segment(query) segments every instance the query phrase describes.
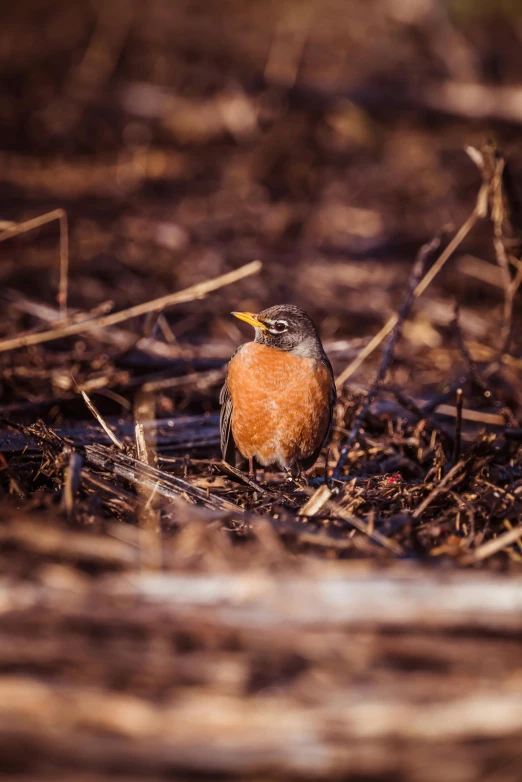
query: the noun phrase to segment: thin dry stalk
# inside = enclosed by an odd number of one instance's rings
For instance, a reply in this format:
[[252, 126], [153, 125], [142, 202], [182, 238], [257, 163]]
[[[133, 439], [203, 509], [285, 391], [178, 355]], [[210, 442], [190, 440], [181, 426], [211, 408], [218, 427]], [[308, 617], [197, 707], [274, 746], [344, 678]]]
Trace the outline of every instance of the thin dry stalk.
[[476, 549], [473, 554], [473, 559], [476, 560], [481, 561], [502, 550], [513, 543], [519, 540], [522, 536], [522, 524], [493, 539], [483, 544]]
[[310, 498], [300, 510], [298, 515], [309, 517], [316, 515], [330, 499], [333, 494], [326, 484], [323, 484]]
[[[158, 489], [158, 482], [152, 487], [148, 484], [138, 482], [135, 487], [140, 499], [139, 523], [140, 531], [139, 538], [141, 567], [151, 568], [157, 570], [161, 569], [162, 559], [160, 523], [159, 513], [151, 506]], [[134, 413], [135, 419], [135, 435], [137, 458], [144, 465], [148, 467], [154, 467], [157, 461], [156, 454], [156, 434], [154, 426], [155, 416], [155, 399], [153, 395], [142, 391], [136, 398]]]
[[454, 479], [458, 476], [466, 466], [468, 460], [461, 460], [450, 469], [444, 477], [412, 514], [412, 518], [416, 519], [420, 518], [426, 509], [437, 497], [441, 493], [446, 490]]
[[148, 464], [148, 459], [147, 446], [145, 440], [145, 435], [144, 428], [142, 423], [137, 422], [135, 425], [135, 433], [136, 451], [138, 460], [143, 463]]
[[512, 283], [509, 258], [506, 250], [503, 232], [503, 226], [505, 218], [503, 184], [503, 174], [505, 166], [505, 159], [500, 159], [497, 163], [491, 183], [491, 218], [493, 222], [494, 234], [494, 244], [497, 261], [501, 272], [501, 276], [504, 293], [504, 303], [502, 323], [498, 351], [498, 360], [509, 349], [512, 333], [512, 320], [514, 299], [516, 291]]
[[456, 410], [455, 433], [454, 439], [453, 462], [456, 463], [459, 461], [461, 449], [462, 412], [463, 408], [463, 392], [461, 388], [458, 388], [456, 394]]
[[[184, 354], [183, 350], [175, 343], [167, 343], [148, 337], [144, 337], [123, 329], [112, 328], [108, 331], [98, 327], [92, 334], [93, 338], [101, 342], [113, 345], [125, 351], [132, 347], [144, 353], [168, 359], [183, 358]], [[108, 314], [113, 308], [113, 301], [104, 302], [88, 312], [74, 313], [67, 322], [61, 322], [60, 313], [56, 308], [31, 300], [12, 291], [8, 291], [4, 294], [11, 305], [20, 311], [28, 313], [48, 323], [53, 324], [53, 328], [62, 327], [72, 322], [86, 321], [104, 314]]]
[[55, 220], [59, 220], [60, 238], [60, 277], [58, 294], [57, 298], [59, 305], [61, 317], [66, 317], [67, 313], [69, 257], [68, 226], [67, 215], [64, 209], [59, 208], [22, 223], [14, 223], [5, 228], [0, 234], [0, 242], [18, 235], [40, 227]]
[[28, 346], [45, 343], [65, 337], [93, 331], [100, 328], [106, 328], [153, 311], [159, 311], [168, 307], [202, 298], [208, 293], [238, 281], [259, 272], [262, 266], [261, 261], [253, 261], [235, 270], [206, 281], [194, 285], [184, 290], [161, 297], [97, 319], [84, 322], [71, 324], [62, 328], [58, 328], [34, 334], [25, 334], [15, 338], [0, 341], [0, 353]]
[[[484, 412], [463, 408], [461, 412], [463, 420], [493, 426], [504, 426], [506, 422], [504, 416], [497, 414]], [[456, 406], [445, 404], [440, 404], [435, 407], [437, 413], [446, 416], [456, 418], [459, 414]]]
[[359, 518], [348, 513], [341, 507], [334, 503], [328, 503], [328, 507], [338, 516], [349, 523], [370, 539], [387, 549], [398, 557], [404, 553], [402, 546], [398, 542], [387, 537], [369, 526], [366, 522]]
[[[434, 264], [415, 288], [413, 295], [416, 299], [421, 296], [474, 226], [480, 219], [484, 218], [487, 212], [486, 200], [487, 189], [483, 184], [477, 196], [475, 207], [467, 219]], [[358, 355], [336, 380], [336, 386], [339, 391], [346, 382], [382, 342], [393, 329], [399, 321], [399, 316], [397, 312], [388, 321], [378, 333]]]
[[124, 445], [122, 442], [111, 429], [105, 421], [85, 391], [82, 389], [81, 394], [87, 407], [106, 433], [115, 446], [120, 450], [124, 450]]
[[221, 461], [219, 465], [220, 469], [225, 473], [233, 477], [263, 495], [268, 495], [272, 493], [267, 490], [240, 470], [236, 468], [224, 461]]
[[[494, 369], [495, 371], [501, 363], [503, 354], [508, 351], [512, 336], [514, 299], [522, 280], [520, 258], [522, 251], [522, 209], [516, 189], [513, 184], [507, 161], [494, 142], [487, 142], [480, 150], [472, 147], [466, 147], [467, 152], [480, 171], [483, 179], [484, 186], [487, 187], [490, 218], [493, 225], [493, 241], [497, 262], [500, 269], [501, 285], [504, 291], [504, 302], [499, 344]], [[511, 276], [510, 264], [515, 266], [517, 272], [513, 280]]]
[[59, 306], [62, 317], [67, 317], [68, 290], [69, 268], [69, 246], [67, 213], [63, 210], [59, 210], [63, 213], [60, 216], [60, 273], [58, 299]]
[[81, 475], [83, 464], [83, 459], [80, 453], [76, 451], [72, 451], [70, 458], [64, 473], [64, 482], [62, 496], [62, 506], [69, 520], [73, 517], [75, 499], [81, 480]]
[[[459, 349], [467, 365], [469, 374], [473, 381], [483, 392], [485, 399], [493, 403], [503, 417], [505, 423], [511, 427], [518, 427], [518, 422], [511, 410], [498, 399], [494, 390], [479, 369], [476, 363], [472, 358], [466, 345], [459, 322], [459, 311], [457, 306], [455, 313], [455, 317], [452, 325]], [[490, 365], [491, 370], [494, 365]]]

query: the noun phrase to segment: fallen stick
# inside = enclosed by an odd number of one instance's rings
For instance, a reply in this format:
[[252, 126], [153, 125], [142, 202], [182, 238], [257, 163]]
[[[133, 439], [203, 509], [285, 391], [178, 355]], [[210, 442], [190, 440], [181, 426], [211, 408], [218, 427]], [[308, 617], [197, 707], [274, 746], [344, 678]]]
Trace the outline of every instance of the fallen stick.
[[522, 536], [522, 524], [485, 543], [478, 547], [473, 553], [473, 559], [479, 561], [483, 560], [502, 550], [513, 543], [519, 540]]
[[85, 461], [132, 483], [137, 486], [141, 486], [156, 494], [172, 500], [187, 497], [194, 502], [201, 503], [206, 507], [216, 510], [228, 511], [240, 516], [244, 513], [243, 509], [230, 502], [200, 488], [196, 487], [184, 480], [145, 464], [120, 452], [114, 452], [101, 445], [89, 445], [85, 447]]
[[254, 261], [237, 269], [207, 281], [195, 284], [184, 290], [164, 296], [94, 320], [71, 324], [62, 328], [58, 328], [38, 333], [24, 334], [18, 337], [0, 341], [0, 353], [28, 346], [45, 343], [65, 337], [92, 331], [101, 328], [106, 328], [129, 319], [151, 312], [162, 310], [167, 307], [201, 298], [208, 293], [260, 272], [262, 265], [260, 261]]
[[[462, 420], [488, 425], [504, 427], [505, 425], [505, 419], [502, 415], [478, 411], [465, 408], [461, 410], [462, 416]], [[435, 409], [434, 414], [454, 418], [458, 417], [458, 410], [457, 406], [445, 404], [440, 404]]]
[[265, 572], [143, 575], [109, 580], [108, 585], [115, 595], [134, 595], [169, 608], [173, 612], [182, 605], [192, 611], [209, 608], [216, 621], [246, 624], [251, 627], [261, 627], [268, 621], [274, 625], [371, 625], [378, 623], [384, 627], [408, 627], [418, 632], [420, 628], [461, 628], [465, 625], [469, 627], [520, 631], [522, 627], [522, 580], [520, 576], [504, 577], [488, 573], [458, 572], [431, 573], [413, 566], [395, 571], [378, 572], [374, 570], [351, 572], [345, 564], [327, 565], [317, 578], [313, 574], [273, 576]]
[[262, 487], [255, 481], [247, 476], [245, 473], [224, 461], [219, 464], [221, 471], [253, 489], [263, 495], [269, 495], [275, 497], [272, 492]]
[[[83, 533], [51, 528], [16, 515], [16, 520], [0, 530], [1, 539], [19, 541], [33, 550], [58, 555], [97, 557], [125, 570], [123, 576], [109, 575], [92, 587], [98, 599], [87, 601], [91, 612], [106, 612], [112, 607], [121, 615], [122, 597], [139, 599], [135, 615], [150, 619], [154, 606], [162, 606], [161, 618], [178, 616], [181, 608], [196, 621], [209, 615], [214, 622], [232, 627], [259, 628], [341, 628], [377, 626], [381, 628], [400, 628], [418, 633], [423, 629], [471, 629], [519, 633], [522, 629], [522, 577], [482, 571], [429, 570], [412, 562], [395, 565], [390, 569], [361, 568], [360, 564], [346, 561], [326, 562], [309, 561], [305, 572], [268, 570], [259, 567], [233, 571], [141, 573], [126, 568], [138, 565], [136, 529], [126, 525], [114, 525], [122, 531], [134, 532], [131, 540], [93, 538]], [[22, 608], [26, 611], [48, 604], [62, 610], [64, 602], [64, 590], [24, 581], [19, 588], [13, 580], [6, 577], [0, 580], [1, 614]], [[83, 602], [82, 593], [76, 593], [76, 600]], [[65, 585], [67, 595], [74, 596]]]

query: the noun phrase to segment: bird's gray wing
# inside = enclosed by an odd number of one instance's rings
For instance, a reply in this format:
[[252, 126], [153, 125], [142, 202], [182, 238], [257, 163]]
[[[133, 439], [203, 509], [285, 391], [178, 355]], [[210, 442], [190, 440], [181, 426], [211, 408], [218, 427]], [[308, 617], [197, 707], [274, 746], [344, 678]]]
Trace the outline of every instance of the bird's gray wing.
[[312, 455], [302, 461], [302, 465], [305, 470], [309, 469], [314, 465], [318, 458], [330, 435], [337, 397], [336, 388], [333, 370], [329, 360], [325, 353], [321, 360], [328, 370], [331, 377], [331, 384], [329, 404], [329, 415], [328, 426], [325, 435], [321, 444]]
[[329, 419], [328, 428], [322, 445], [325, 445], [329, 437], [335, 409], [337, 398], [337, 393], [334, 374], [333, 369], [330, 362], [328, 358], [325, 353], [323, 361], [327, 368], [329, 372], [331, 379], [330, 400]]
[[[221, 406], [220, 419], [221, 452], [223, 460], [235, 467], [236, 447], [231, 430], [233, 406], [229, 389], [227, 384], [228, 368], [227, 366], [227, 375], [225, 378], [225, 382], [221, 390], [219, 400]], [[231, 362], [242, 347], [241, 345], [234, 353], [231, 358]]]
[[220, 403], [221, 405], [220, 420], [221, 451], [223, 460], [235, 467], [235, 445], [232, 434], [231, 429], [232, 412], [233, 408], [232, 401], [226, 380], [220, 394]]

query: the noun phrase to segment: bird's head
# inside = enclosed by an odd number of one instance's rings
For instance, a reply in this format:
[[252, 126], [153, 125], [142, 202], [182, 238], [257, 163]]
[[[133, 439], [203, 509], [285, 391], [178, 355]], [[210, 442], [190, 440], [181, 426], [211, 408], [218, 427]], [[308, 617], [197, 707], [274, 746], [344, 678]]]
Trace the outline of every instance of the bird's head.
[[234, 316], [253, 326], [255, 330], [255, 342], [280, 350], [306, 357], [317, 358], [324, 353], [316, 327], [305, 311], [294, 305], [287, 304], [270, 307], [257, 314], [249, 312], [232, 312]]

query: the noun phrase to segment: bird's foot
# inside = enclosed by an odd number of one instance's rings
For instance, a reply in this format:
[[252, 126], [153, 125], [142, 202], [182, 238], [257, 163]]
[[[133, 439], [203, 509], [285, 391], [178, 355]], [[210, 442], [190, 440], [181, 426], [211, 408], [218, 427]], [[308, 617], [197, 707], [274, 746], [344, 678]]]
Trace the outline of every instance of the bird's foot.
[[294, 465], [293, 467], [286, 471], [287, 475], [286, 482], [293, 482], [300, 490], [304, 490], [309, 484], [309, 479], [306, 471], [302, 471], [299, 467]]

